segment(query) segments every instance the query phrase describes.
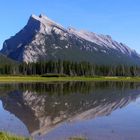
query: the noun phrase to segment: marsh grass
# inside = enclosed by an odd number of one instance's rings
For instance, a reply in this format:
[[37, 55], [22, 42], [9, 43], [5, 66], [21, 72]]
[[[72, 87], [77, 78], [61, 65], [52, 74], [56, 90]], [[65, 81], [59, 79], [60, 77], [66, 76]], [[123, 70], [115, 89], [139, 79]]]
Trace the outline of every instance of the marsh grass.
[[69, 140], [88, 140], [86, 138], [78, 137], [72, 137], [74, 138], [69, 138]]
[[0, 140], [31, 140], [31, 139], [18, 136], [13, 135], [8, 133], [2, 132], [0, 132]]
[[8, 83], [13, 82], [51, 82], [55, 81], [53, 82], [62, 81], [122, 81], [126, 82], [124, 81], [129, 82], [140, 82], [140, 77], [81, 77], [83, 76], [79, 77], [49, 77], [33, 76], [0, 76], [0, 80], [1, 84], [3, 82], [10, 82]]

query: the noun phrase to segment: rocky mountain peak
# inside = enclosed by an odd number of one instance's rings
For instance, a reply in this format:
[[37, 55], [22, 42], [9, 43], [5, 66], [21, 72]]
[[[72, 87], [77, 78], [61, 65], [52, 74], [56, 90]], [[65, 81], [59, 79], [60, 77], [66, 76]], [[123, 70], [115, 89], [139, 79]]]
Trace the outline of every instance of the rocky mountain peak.
[[31, 14], [29, 21], [33, 21], [33, 22], [37, 21], [41, 24], [46, 28], [49, 26], [50, 27], [55, 27], [64, 28], [59, 24], [58, 24], [54, 21], [50, 19], [50, 18], [45, 15], [41, 14], [38, 16], [37, 16], [33, 14], [32, 16]]
[[39, 17], [40, 19], [44, 19], [45, 20], [55, 22], [53, 21], [47, 16], [43, 14], [40, 14]]
[[46, 16], [42, 14], [38, 15], [40, 16], [31, 15], [28, 22], [26, 26], [14, 36], [4, 42], [3, 47], [1, 53], [13, 59], [18, 61], [31, 62], [36, 62], [42, 59], [45, 60], [60, 59], [74, 61], [87, 61], [99, 64], [136, 64], [140, 65], [140, 55], [135, 51], [129, 48], [128, 46], [113, 40], [111, 36], [107, 35], [98, 34], [90, 32], [83, 30], [78, 30], [74, 28], [70, 28], [66, 29], [64, 27], [50, 19]]
[[[43, 23], [43, 20], [44, 22], [48, 22], [51, 21], [51, 22], [55, 22], [50, 19], [46, 15], [40, 14], [39, 16], [37, 16], [33, 14], [31, 15], [29, 20], [31, 19], [37, 20]], [[45, 21], [44, 20], [45, 20]]]

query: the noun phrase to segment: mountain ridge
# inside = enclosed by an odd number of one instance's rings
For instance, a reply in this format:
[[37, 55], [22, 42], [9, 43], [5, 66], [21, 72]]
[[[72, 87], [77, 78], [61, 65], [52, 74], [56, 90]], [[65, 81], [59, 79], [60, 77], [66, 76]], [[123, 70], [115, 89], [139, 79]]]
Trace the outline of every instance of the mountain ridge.
[[76, 61], [88, 61], [92, 63], [101, 64], [121, 64], [140, 65], [140, 55], [136, 51], [131, 49], [126, 45], [122, 43], [118, 43], [117, 41], [113, 40], [111, 36], [107, 35], [98, 34], [91, 32], [83, 31], [79, 31], [73, 28], [68, 28], [66, 29], [61, 25], [48, 18], [48, 17], [42, 14], [38, 16], [34, 15], [31, 15], [26, 26], [19, 32], [14, 36], [4, 42], [3, 47], [1, 53], [17, 61], [23, 62], [23, 61], [28, 63], [33, 62], [50, 60], [54, 60], [58, 59]]

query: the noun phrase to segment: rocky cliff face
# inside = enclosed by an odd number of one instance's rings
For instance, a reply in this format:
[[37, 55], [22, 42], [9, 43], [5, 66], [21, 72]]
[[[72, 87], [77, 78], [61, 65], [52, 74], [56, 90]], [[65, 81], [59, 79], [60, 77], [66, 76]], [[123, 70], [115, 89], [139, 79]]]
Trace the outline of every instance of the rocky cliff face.
[[106, 35], [98, 35], [94, 33], [85, 31], [79, 31], [75, 29], [71, 28], [65, 29], [60, 25], [51, 20], [47, 17], [43, 15], [38, 16], [32, 15], [29, 20], [26, 26], [19, 32], [14, 36], [4, 42], [1, 52], [5, 55], [13, 59], [18, 61], [31, 62], [36, 62], [42, 60], [54, 60], [59, 59], [75, 61], [88, 61], [93, 63], [104, 64], [140, 64], [140, 55], [135, 52], [137, 51], [132, 50], [128, 47], [122, 43], [119, 43], [113, 40], [110, 36]]

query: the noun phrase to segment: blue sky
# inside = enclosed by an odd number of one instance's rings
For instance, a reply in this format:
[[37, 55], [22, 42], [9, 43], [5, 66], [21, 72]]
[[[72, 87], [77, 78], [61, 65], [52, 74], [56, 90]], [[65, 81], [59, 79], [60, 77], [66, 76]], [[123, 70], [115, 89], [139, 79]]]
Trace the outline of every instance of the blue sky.
[[0, 2], [0, 19], [1, 17], [0, 24], [0, 48], [2, 47], [3, 41], [13, 35], [25, 26], [29, 17], [33, 13], [38, 15], [41, 13], [45, 14], [52, 19], [57, 22], [66, 27], [70, 26], [78, 29], [82, 29], [102, 34], [107, 34], [112, 36], [116, 41], [122, 42], [126, 44], [133, 49], [137, 50], [140, 54], [140, 0], [4, 0]]

